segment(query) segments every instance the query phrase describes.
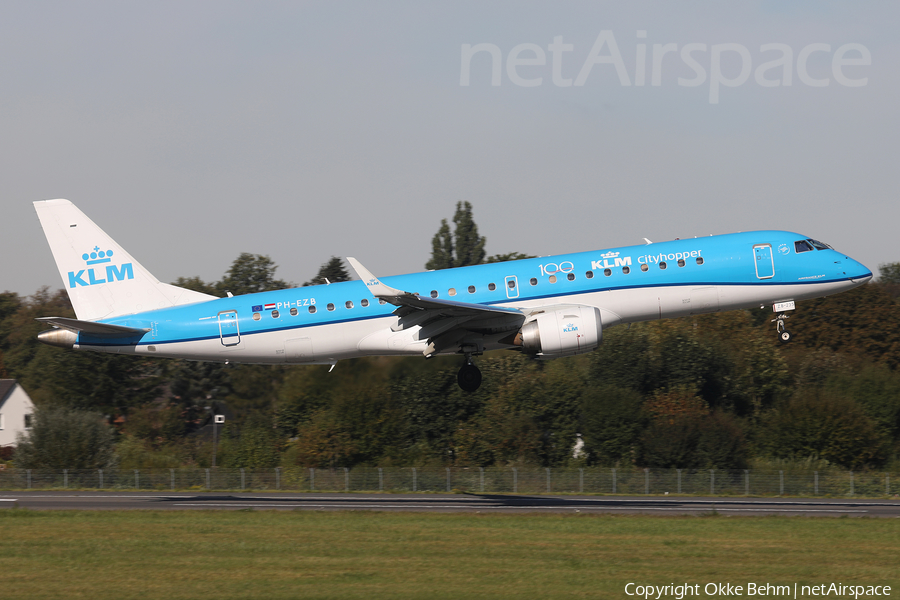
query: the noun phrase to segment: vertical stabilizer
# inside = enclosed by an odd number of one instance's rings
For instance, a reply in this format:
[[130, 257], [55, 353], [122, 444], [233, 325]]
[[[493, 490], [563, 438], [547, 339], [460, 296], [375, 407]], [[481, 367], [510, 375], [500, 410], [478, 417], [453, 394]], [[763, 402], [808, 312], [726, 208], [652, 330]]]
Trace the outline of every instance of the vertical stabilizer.
[[60, 273], [64, 287], [68, 293], [78, 318], [82, 320], [98, 320], [155, 309], [213, 299], [215, 297], [160, 282], [72, 203], [63, 199], [33, 202]]

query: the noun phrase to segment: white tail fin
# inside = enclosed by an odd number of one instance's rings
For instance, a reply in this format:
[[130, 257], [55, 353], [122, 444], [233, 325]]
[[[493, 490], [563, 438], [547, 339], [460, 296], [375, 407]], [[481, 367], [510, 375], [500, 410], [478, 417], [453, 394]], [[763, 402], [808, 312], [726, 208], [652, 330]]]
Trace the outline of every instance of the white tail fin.
[[78, 318], [82, 320], [96, 320], [212, 299], [216, 297], [160, 282], [73, 204], [68, 200], [57, 199], [33, 202], [66, 289]]

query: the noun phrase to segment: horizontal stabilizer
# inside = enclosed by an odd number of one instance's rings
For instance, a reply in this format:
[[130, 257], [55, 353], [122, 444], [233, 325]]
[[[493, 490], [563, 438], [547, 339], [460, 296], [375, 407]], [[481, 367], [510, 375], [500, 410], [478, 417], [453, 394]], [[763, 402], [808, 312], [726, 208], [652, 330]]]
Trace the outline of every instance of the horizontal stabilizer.
[[142, 329], [89, 321], [84, 321], [75, 319], [60, 317], [42, 317], [35, 320], [74, 332], [82, 332], [99, 337], [128, 337], [138, 335], [142, 335], [151, 329]]

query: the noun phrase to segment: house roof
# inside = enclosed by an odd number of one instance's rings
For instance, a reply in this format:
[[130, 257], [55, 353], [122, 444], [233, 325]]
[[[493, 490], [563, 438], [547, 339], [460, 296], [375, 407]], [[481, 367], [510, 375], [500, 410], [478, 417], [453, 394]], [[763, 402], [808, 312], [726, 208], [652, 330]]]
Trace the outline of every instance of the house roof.
[[13, 379], [0, 379], [0, 405], [4, 401], [6, 397], [17, 383], [17, 381]]

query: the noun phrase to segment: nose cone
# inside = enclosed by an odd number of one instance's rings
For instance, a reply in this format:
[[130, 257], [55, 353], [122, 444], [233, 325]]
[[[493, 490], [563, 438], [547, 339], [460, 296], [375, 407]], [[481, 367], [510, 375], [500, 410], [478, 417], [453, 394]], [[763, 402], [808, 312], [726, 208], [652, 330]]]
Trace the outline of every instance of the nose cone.
[[861, 263], [847, 256], [844, 261], [844, 273], [856, 284], [861, 285], [871, 280], [873, 276], [873, 274], [871, 270]]

